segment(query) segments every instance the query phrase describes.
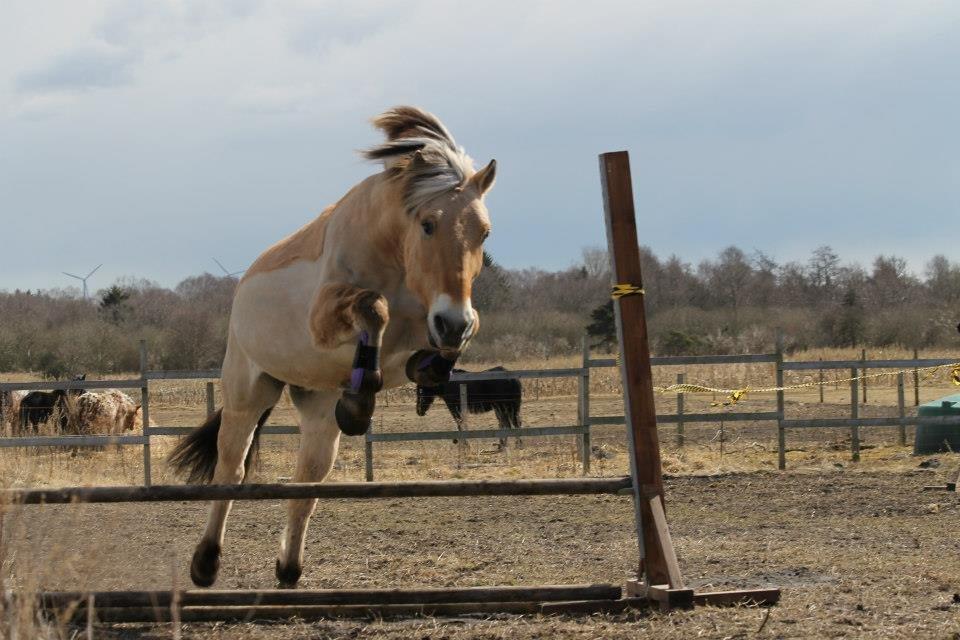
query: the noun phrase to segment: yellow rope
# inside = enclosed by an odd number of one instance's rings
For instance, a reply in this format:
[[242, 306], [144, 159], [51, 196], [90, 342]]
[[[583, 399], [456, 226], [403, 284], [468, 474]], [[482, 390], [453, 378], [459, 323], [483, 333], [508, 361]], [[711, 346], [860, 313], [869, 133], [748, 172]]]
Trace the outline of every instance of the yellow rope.
[[623, 297], [634, 295], [644, 295], [645, 291], [644, 289], [635, 285], [627, 283], [613, 285], [611, 296], [614, 300], [618, 300]]
[[960, 386], [960, 362], [951, 364], [907, 369], [891, 372], [885, 372], [820, 382], [820, 381], [775, 387], [762, 387], [754, 388], [746, 387], [735, 389], [716, 388], [697, 384], [675, 384], [664, 387], [654, 387], [655, 391], [661, 393], [716, 393], [728, 396], [730, 402], [722, 403], [714, 403], [714, 406], [725, 406], [735, 404], [749, 393], [767, 393], [818, 387], [833, 384], [879, 378], [889, 376], [894, 376], [904, 373], [908, 373], [915, 370], [919, 372], [931, 371], [927, 379], [936, 374], [938, 370], [947, 367], [951, 367], [951, 379], [954, 385]]

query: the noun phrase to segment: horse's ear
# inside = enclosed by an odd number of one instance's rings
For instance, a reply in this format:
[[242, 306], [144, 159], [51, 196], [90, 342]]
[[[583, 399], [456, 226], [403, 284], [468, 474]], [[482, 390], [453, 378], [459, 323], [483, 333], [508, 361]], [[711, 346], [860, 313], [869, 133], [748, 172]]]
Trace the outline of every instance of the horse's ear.
[[493, 185], [495, 181], [497, 161], [492, 159], [489, 164], [469, 178], [471, 183], [475, 186], [481, 195], [485, 194]]

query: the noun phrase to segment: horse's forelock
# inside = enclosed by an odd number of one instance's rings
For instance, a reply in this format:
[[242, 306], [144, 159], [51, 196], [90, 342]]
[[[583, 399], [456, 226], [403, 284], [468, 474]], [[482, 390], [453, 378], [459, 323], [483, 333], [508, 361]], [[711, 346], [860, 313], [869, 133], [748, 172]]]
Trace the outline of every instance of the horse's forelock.
[[443, 123], [433, 114], [417, 107], [409, 106], [397, 106], [374, 118], [373, 125], [384, 132], [388, 140], [396, 140], [402, 138], [412, 138], [427, 137], [443, 142], [451, 148], [456, 150], [456, 144], [452, 136]]
[[461, 187], [475, 171], [471, 160], [436, 116], [415, 107], [396, 107], [375, 118], [373, 123], [387, 135], [387, 142], [364, 152], [366, 159], [383, 161], [386, 169], [397, 179], [403, 181], [404, 208], [412, 214], [436, 198]]

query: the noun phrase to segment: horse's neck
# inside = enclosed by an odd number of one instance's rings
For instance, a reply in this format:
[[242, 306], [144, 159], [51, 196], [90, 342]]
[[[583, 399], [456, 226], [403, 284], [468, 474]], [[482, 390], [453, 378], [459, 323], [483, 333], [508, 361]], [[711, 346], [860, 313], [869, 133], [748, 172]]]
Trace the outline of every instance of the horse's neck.
[[380, 282], [356, 283], [370, 286], [386, 286], [388, 282], [403, 282], [403, 250], [402, 239], [406, 226], [406, 214], [403, 210], [396, 184], [381, 173], [365, 180], [351, 190], [336, 206], [333, 212], [332, 229], [336, 234], [329, 245], [335, 253], [334, 262], [346, 271], [362, 280], [376, 280]]

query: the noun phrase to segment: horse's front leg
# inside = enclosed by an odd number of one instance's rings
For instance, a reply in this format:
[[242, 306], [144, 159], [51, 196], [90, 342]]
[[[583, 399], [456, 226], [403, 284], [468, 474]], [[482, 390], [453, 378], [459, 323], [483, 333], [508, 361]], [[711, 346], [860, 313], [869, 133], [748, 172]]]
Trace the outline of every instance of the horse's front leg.
[[361, 435], [369, 429], [375, 406], [376, 393], [381, 389], [384, 380], [380, 366], [380, 352], [383, 336], [389, 321], [388, 303], [378, 292], [349, 285], [339, 284], [327, 284], [319, 290], [311, 311], [311, 331], [315, 345], [322, 349], [332, 348], [347, 334], [359, 332], [359, 338], [348, 383], [336, 405], [335, 412], [336, 421], [341, 430], [348, 435]]

